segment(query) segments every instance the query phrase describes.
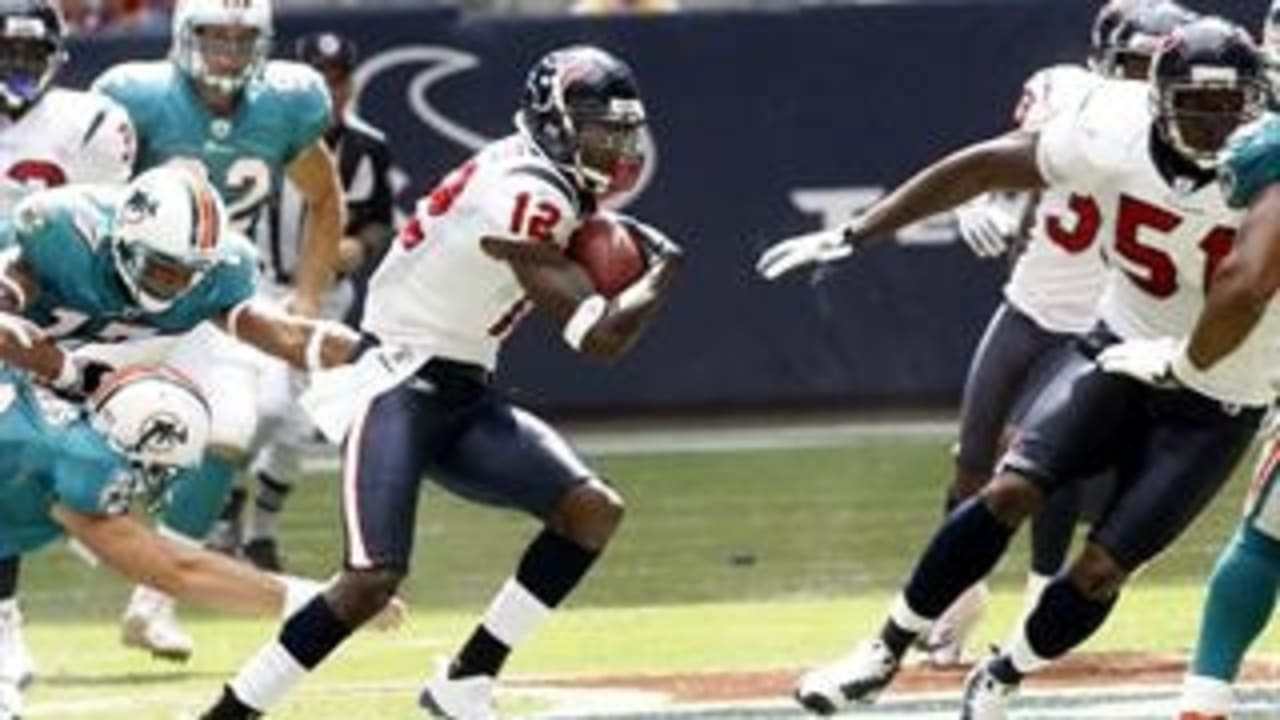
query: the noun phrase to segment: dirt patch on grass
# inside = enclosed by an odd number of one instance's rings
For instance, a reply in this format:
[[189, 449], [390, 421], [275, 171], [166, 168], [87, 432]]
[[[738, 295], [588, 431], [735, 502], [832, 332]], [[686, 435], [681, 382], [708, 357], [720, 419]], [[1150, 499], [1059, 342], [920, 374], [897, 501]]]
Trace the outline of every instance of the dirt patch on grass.
[[[769, 698], [789, 695], [801, 669], [777, 669], [761, 671], [722, 671], [701, 673], [609, 675], [538, 682], [539, 685], [598, 688], [621, 688], [661, 692], [680, 702], [748, 700]], [[1179, 682], [1186, 667], [1186, 657], [1135, 653], [1085, 653], [1069, 657], [1027, 680], [1027, 687], [1046, 687], [1115, 685], [1172, 684]], [[891, 688], [896, 693], [954, 689], [958, 691], [968, 670], [967, 665], [938, 668], [921, 665], [912, 665], [903, 669]], [[1253, 682], [1280, 681], [1280, 662], [1256, 661], [1247, 664], [1242, 675], [1242, 681]]]

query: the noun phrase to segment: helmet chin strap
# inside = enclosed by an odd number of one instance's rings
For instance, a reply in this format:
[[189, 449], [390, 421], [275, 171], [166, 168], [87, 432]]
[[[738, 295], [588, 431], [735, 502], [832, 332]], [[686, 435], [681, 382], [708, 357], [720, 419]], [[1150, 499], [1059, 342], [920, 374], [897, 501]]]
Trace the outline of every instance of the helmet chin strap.
[[1210, 171], [1216, 167], [1218, 152], [1207, 152], [1194, 147], [1185, 140], [1180, 129], [1175, 121], [1170, 120], [1165, 123], [1166, 138], [1176, 151], [1185, 159], [1203, 170]]

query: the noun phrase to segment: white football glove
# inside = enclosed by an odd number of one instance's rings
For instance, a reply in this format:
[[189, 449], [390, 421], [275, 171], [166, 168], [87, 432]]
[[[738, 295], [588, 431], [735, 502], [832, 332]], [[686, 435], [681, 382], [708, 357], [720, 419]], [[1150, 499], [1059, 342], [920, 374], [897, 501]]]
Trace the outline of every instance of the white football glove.
[[771, 281], [793, 270], [807, 265], [833, 262], [848, 257], [855, 249], [845, 238], [845, 227], [834, 228], [784, 239], [766, 249], [761, 255], [756, 264], [756, 270], [764, 278]]
[[1098, 365], [1106, 372], [1128, 376], [1146, 384], [1161, 388], [1175, 388], [1181, 385], [1174, 369], [1176, 362], [1183, 354], [1183, 344], [1181, 340], [1169, 337], [1152, 339], [1139, 339], [1123, 341], [1105, 349], [1095, 358]]
[[960, 236], [967, 243], [974, 254], [980, 258], [993, 258], [1004, 254], [1008, 249], [1011, 241], [1018, 232], [1020, 224], [1018, 219], [1005, 207], [989, 195], [982, 195], [952, 210]]

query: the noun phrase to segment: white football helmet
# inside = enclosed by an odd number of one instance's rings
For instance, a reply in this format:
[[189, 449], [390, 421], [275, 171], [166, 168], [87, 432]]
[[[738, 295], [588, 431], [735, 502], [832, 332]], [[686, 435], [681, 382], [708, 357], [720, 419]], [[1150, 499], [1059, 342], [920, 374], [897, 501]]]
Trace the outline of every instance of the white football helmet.
[[227, 232], [226, 211], [217, 192], [202, 175], [182, 166], [169, 164], [144, 172], [126, 186], [115, 214], [111, 238], [113, 254], [120, 277], [138, 304], [150, 313], [162, 312], [198, 283], [205, 272], [217, 262], [220, 242]]
[[89, 400], [88, 406], [92, 425], [113, 448], [131, 461], [130, 497], [142, 497], [151, 502], [161, 500], [179, 471], [199, 465], [210, 434], [211, 414], [208, 404], [196, 386], [178, 371], [162, 366], [131, 366], [117, 371], [108, 377]]
[[[219, 92], [230, 94], [238, 91], [253, 77], [261, 73], [269, 56], [273, 35], [272, 0], [179, 0], [173, 14], [171, 57], [181, 70], [193, 79]], [[244, 38], [208, 37], [204, 31], [211, 27], [232, 28], [248, 28], [257, 32]]]

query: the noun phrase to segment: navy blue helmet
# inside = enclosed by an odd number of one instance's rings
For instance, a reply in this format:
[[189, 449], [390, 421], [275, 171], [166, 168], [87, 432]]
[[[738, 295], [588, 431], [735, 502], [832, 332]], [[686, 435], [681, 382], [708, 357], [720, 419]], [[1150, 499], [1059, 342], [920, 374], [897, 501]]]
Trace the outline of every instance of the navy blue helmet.
[[517, 126], [530, 137], [545, 154], [576, 182], [580, 189], [598, 197], [605, 197], [626, 191], [637, 181], [644, 162], [643, 140], [646, 115], [634, 73], [624, 61], [605, 51], [591, 46], [573, 46], [548, 53], [529, 72], [517, 116]]

